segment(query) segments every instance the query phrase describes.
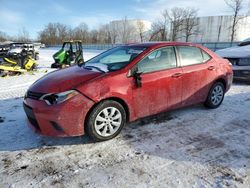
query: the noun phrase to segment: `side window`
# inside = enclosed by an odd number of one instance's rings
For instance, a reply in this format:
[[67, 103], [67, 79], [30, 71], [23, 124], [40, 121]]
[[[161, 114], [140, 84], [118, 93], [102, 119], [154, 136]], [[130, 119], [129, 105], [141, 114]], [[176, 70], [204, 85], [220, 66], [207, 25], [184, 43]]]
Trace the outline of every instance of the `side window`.
[[182, 66], [185, 66], [199, 64], [204, 62], [202, 53], [200, 49], [195, 47], [185, 46], [179, 46], [181, 47], [177, 47], [179, 52], [181, 63]]
[[201, 50], [202, 52], [203, 58], [203, 62], [206, 62], [211, 59], [211, 56], [206, 53], [205, 51]]
[[161, 57], [160, 56], [160, 52], [161, 51], [157, 50], [153, 52], [149, 55], [148, 56], [149, 59], [153, 59]]
[[66, 51], [69, 51], [70, 49], [70, 44], [68, 43], [66, 43], [64, 47], [65, 52]]
[[77, 51], [77, 43], [73, 44], [72, 45], [72, 49], [74, 53]]
[[137, 65], [138, 67], [139, 72], [143, 72], [144, 73], [156, 71], [173, 68], [177, 66], [176, 59], [175, 51], [173, 47], [166, 47], [164, 48], [158, 49], [152, 52], [141, 60]]

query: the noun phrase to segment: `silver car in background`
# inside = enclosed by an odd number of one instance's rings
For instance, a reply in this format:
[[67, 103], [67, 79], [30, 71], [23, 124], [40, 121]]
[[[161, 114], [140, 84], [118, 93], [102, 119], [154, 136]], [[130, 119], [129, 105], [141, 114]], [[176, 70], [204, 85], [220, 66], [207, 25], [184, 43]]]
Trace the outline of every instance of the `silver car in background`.
[[220, 50], [216, 51], [216, 53], [220, 56], [229, 60], [232, 64], [233, 65], [234, 79], [238, 79], [250, 81], [250, 37], [242, 42], [237, 46]]

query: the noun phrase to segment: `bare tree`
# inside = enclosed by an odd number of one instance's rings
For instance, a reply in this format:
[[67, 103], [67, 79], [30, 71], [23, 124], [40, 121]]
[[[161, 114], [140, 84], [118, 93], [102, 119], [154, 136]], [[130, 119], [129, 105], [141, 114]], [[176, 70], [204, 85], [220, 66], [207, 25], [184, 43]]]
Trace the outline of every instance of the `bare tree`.
[[[129, 21], [126, 17], [121, 21], [114, 21], [107, 24], [102, 25], [97, 29], [89, 30], [87, 24], [83, 23], [72, 29], [67, 25], [59, 23], [50, 23], [45, 25], [44, 29], [39, 32], [39, 38], [41, 42], [47, 45], [56, 45], [61, 44], [64, 40], [75, 39], [80, 39], [84, 43], [113, 43], [113, 44], [118, 42], [127, 43], [131, 42], [138, 41], [138, 31], [136, 27], [135, 21]], [[140, 33], [140, 40], [144, 40], [146, 36], [144, 32], [146, 29], [143, 24], [139, 26]]]
[[231, 44], [234, 41], [235, 35], [237, 31], [237, 27], [239, 23], [239, 19], [240, 20], [244, 17], [240, 16], [241, 11], [243, 7], [243, 0], [224, 0], [225, 2], [229, 7], [232, 10], [233, 14], [233, 22], [231, 28], [230, 26], [231, 32]]
[[122, 43], [128, 43], [130, 31], [128, 29], [128, 21], [126, 16], [122, 21], [122, 24], [120, 32], [121, 37], [122, 41]]
[[57, 23], [56, 26], [57, 31], [57, 35], [59, 42], [59, 43], [63, 43], [65, 40], [69, 40], [70, 38], [69, 33], [69, 29], [67, 25], [59, 23]]
[[113, 21], [114, 22], [110, 22], [109, 25], [109, 30], [111, 39], [111, 43], [114, 44], [117, 42], [118, 34], [119, 33], [118, 30], [118, 24], [117, 23]]
[[160, 21], [156, 21], [152, 23], [150, 35], [149, 41], [164, 41], [166, 38], [166, 32], [164, 28], [163, 29], [162, 25]]
[[105, 24], [105, 25], [100, 26], [98, 32], [98, 39], [99, 43], [111, 43], [111, 34], [109, 28], [109, 24]]
[[169, 20], [171, 24], [171, 39], [172, 41], [176, 41], [178, 37], [179, 32], [182, 31], [182, 26], [183, 26], [186, 14], [186, 12], [185, 8], [181, 8], [175, 7], [176, 8], [172, 8], [170, 11], [166, 10], [163, 13]]
[[130, 30], [129, 32], [128, 27], [128, 21], [126, 16], [122, 21], [122, 26], [121, 31], [120, 35], [121, 33], [122, 43], [128, 43]]
[[157, 20], [154, 22], [153, 23], [151, 27], [151, 35], [149, 40], [152, 41], [166, 41], [168, 38], [169, 22], [168, 17], [166, 13], [167, 12], [166, 10], [161, 14], [161, 18]]
[[190, 37], [193, 35], [197, 34], [198, 32], [198, 30], [194, 28], [197, 26], [198, 26], [198, 22], [197, 15], [198, 10], [193, 8], [186, 8], [184, 11], [183, 9], [184, 13], [184, 18], [185, 18], [183, 22], [183, 29], [185, 36], [185, 41], [188, 42]]
[[26, 42], [30, 41], [29, 33], [25, 28], [24, 26], [21, 30], [20, 28], [17, 38], [17, 40], [21, 42]]
[[140, 42], [143, 42], [144, 40], [144, 36], [146, 29], [146, 27], [143, 21], [141, 20], [137, 20], [137, 24], [135, 25], [137, 25], [137, 29], [139, 34], [140, 40]]
[[85, 23], [81, 23], [75, 28], [74, 28], [72, 32], [73, 32], [73, 38], [76, 39], [80, 40], [84, 43], [87, 43], [89, 40], [89, 32], [88, 25]]
[[90, 33], [90, 42], [95, 44], [99, 42], [98, 39], [98, 31], [96, 30], [92, 30]]
[[59, 33], [57, 28], [58, 24], [59, 23], [51, 23], [47, 24], [43, 30], [39, 32], [39, 37], [42, 43], [44, 43], [48, 45], [53, 45], [60, 44], [61, 42], [59, 38]]
[[0, 31], [0, 42], [3, 42], [9, 39], [9, 38], [5, 32]]
[[134, 38], [136, 30], [136, 29], [128, 20], [126, 16], [121, 22], [121, 24], [118, 24], [118, 36], [121, 40], [122, 43], [127, 43], [135, 41], [135, 36]]

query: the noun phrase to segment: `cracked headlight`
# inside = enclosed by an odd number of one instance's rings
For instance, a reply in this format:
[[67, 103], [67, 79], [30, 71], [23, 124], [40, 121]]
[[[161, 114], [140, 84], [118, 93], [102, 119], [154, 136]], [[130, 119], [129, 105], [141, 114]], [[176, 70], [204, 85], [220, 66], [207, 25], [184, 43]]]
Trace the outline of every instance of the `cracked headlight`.
[[68, 91], [63, 92], [59, 93], [56, 93], [46, 94], [41, 97], [41, 98], [39, 99], [44, 101], [49, 105], [59, 104], [62, 103], [80, 93], [75, 90], [70, 90]]

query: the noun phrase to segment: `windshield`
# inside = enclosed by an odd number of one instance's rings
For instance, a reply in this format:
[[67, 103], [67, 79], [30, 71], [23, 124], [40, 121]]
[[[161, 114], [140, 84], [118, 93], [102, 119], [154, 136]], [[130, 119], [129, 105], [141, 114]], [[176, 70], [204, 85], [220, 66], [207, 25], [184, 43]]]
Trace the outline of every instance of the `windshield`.
[[135, 58], [144, 51], [146, 50], [146, 47], [125, 46], [124, 46], [120, 46], [122, 47], [117, 47], [109, 50], [91, 59], [85, 63], [84, 67], [86, 68], [95, 69], [98, 71], [107, 72], [119, 70], [126, 66], [127, 65]]
[[69, 43], [64, 43], [62, 49], [66, 51], [69, 51], [71, 47], [71, 44]]

